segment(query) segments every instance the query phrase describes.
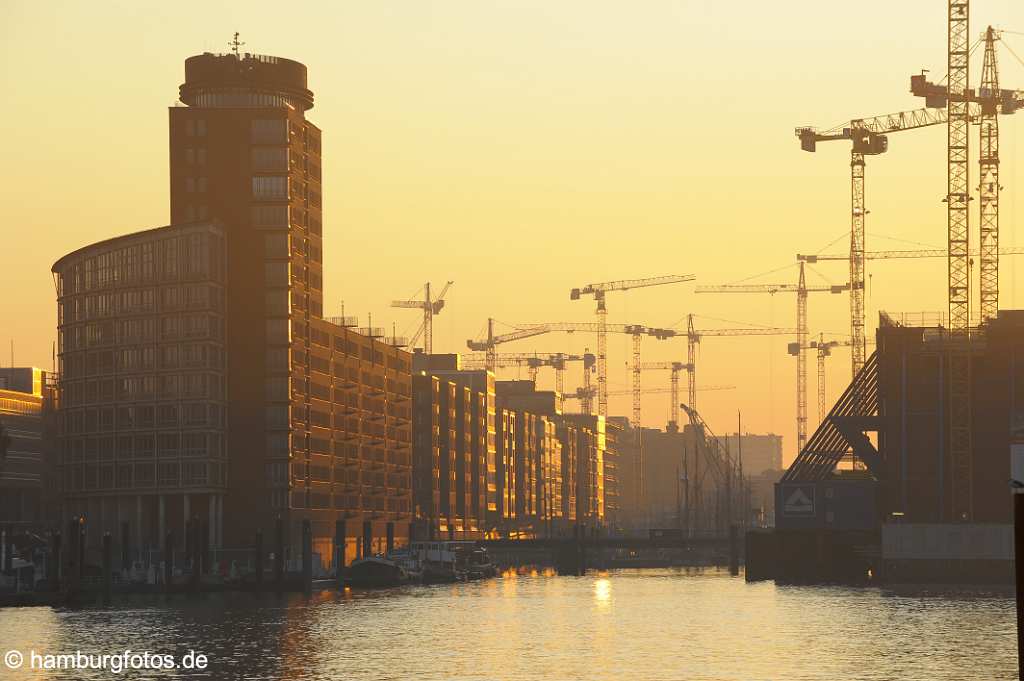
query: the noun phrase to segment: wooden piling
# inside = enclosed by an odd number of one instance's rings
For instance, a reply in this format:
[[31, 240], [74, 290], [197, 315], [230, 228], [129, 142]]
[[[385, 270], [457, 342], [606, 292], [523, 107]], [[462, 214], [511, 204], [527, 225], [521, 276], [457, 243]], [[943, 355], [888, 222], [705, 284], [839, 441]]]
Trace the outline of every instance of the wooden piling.
[[308, 595], [312, 593], [312, 538], [311, 523], [309, 519], [304, 519], [302, 523], [302, 575], [304, 592]]
[[103, 594], [104, 603], [109, 604], [111, 595], [112, 585], [113, 556], [112, 553], [112, 535], [108, 532], [102, 536], [102, 568], [103, 572], [102, 576]]

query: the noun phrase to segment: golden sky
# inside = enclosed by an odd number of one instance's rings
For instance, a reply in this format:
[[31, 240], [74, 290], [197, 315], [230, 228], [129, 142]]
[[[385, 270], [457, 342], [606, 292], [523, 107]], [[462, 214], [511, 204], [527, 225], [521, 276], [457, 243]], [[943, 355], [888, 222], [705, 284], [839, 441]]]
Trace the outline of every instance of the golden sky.
[[[226, 50], [232, 31], [239, 30], [246, 50], [296, 59], [307, 64], [317, 103], [308, 116], [324, 130], [326, 313], [356, 314], [410, 336], [420, 321], [415, 311], [389, 309], [390, 299], [413, 296], [425, 281], [456, 280], [443, 314], [435, 320], [435, 351], [461, 351], [491, 315], [504, 322], [593, 321], [593, 300], [569, 301], [570, 287], [614, 279], [693, 272], [702, 284], [723, 283], [782, 268], [753, 282], [796, 281], [795, 252], [844, 251], [849, 221], [849, 144], [824, 143], [814, 155], [800, 151], [792, 129], [798, 125], [834, 126], [844, 120], [920, 107], [908, 91], [910, 74], [927, 67], [937, 79], [945, 72], [945, 2], [865, 0], [857, 4], [800, 0], [781, 2], [514, 0], [327, 2], [48, 2], [0, 1], [0, 128], [6, 132], [0, 178], [0, 283], [0, 364], [7, 366], [9, 338], [15, 340], [15, 363], [49, 367], [56, 315], [50, 264], [79, 245], [168, 222], [167, 111], [176, 97], [187, 55]], [[733, 431], [738, 408], [746, 430], [784, 434], [786, 461], [792, 459], [795, 436], [795, 363], [781, 338], [706, 338], [698, 358], [699, 384], [737, 387], [700, 396], [699, 407], [716, 432]], [[868, 249], [945, 246], [945, 134], [942, 126], [891, 136], [889, 154], [868, 159]], [[694, 295], [692, 283], [608, 295], [609, 321], [667, 326], [695, 313], [702, 327], [795, 324], [795, 297]], [[869, 262], [868, 323], [872, 331], [879, 311], [934, 311], [946, 309], [945, 260]], [[1002, 117], [1002, 244], [1017, 245], [1019, 167], [1018, 117]], [[816, 294], [809, 299], [811, 333], [849, 334], [847, 297]], [[974, 3], [971, 34], [978, 37], [987, 24], [1024, 31], [1024, 4], [1003, 0]], [[502, 346], [505, 351], [581, 352], [596, 345], [594, 337], [558, 334]], [[628, 388], [629, 338], [612, 336], [609, 345], [610, 388]], [[1001, 277], [1002, 307], [1024, 306], [1024, 271], [1006, 257]], [[685, 360], [685, 340], [644, 342], [644, 360]], [[828, 392], [833, 399], [849, 380], [849, 355], [841, 349], [829, 361]], [[1004, 87], [1024, 87], [1024, 66], [1006, 49], [1000, 54]], [[644, 397], [644, 425], [662, 425], [667, 417], [668, 395]], [[846, 282], [845, 265], [818, 264], [808, 281]], [[814, 358], [810, 358], [808, 400], [812, 431], [817, 417]], [[668, 375], [644, 373], [644, 386], [667, 387]], [[1006, 43], [1024, 57], [1024, 35], [1006, 34]], [[612, 413], [629, 414], [629, 397], [613, 398]], [[974, 83], [980, 74], [981, 51], [973, 60]]]

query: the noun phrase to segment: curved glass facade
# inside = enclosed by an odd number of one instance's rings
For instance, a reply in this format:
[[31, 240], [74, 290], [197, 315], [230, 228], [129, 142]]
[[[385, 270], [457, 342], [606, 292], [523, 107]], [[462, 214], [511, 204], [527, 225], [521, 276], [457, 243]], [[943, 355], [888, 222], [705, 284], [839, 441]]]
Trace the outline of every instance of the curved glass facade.
[[[61, 477], [66, 513], [85, 514], [105, 531], [117, 532], [117, 519], [131, 519], [140, 537], [153, 536], [164, 523], [168, 495], [173, 495], [188, 516], [190, 503], [205, 498], [214, 513], [227, 483], [225, 420], [226, 391], [224, 337], [225, 237], [220, 227], [210, 222], [163, 227], [102, 242], [63, 257], [54, 267], [58, 293], [58, 351], [62, 404], [58, 423]], [[216, 523], [210, 523], [215, 539]]]

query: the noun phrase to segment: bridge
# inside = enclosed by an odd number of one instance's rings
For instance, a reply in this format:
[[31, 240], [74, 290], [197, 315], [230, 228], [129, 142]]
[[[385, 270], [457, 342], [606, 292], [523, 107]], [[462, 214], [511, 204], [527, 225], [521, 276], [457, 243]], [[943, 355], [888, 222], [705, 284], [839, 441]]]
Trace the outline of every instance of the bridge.
[[554, 559], [555, 567], [559, 574], [581, 575], [586, 573], [588, 552], [609, 549], [643, 550], [648, 549], [682, 549], [705, 548], [728, 551], [730, 567], [734, 574], [738, 572], [739, 554], [739, 528], [734, 526], [728, 535], [711, 535], [685, 536], [680, 532], [668, 530], [651, 530], [648, 536], [580, 536], [517, 539], [507, 538], [501, 539], [479, 540], [476, 544], [493, 552], [518, 551], [548, 552]]

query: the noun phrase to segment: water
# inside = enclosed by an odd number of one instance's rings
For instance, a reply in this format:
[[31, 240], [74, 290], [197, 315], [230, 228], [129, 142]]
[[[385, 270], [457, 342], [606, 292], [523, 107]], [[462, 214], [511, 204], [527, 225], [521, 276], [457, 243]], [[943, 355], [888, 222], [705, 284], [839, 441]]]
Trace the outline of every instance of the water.
[[218, 594], [195, 597], [136, 597], [115, 602], [114, 609], [0, 609], [0, 655], [8, 651], [120, 653], [127, 649], [180, 656], [191, 649], [209, 656], [208, 669], [113, 674], [108, 671], [10, 673], [0, 659], [0, 679], [190, 678], [275, 680], [368, 679], [572, 679], [801, 680], [978, 680], [1016, 679], [1015, 611], [1012, 593], [975, 590], [895, 590], [814, 586], [778, 586], [770, 582], [750, 584], [719, 571], [693, 572], [666, 570], [613, 571], [572, 578], [541, 574], [512, 574], [486, 582], [356, 593], [322, 593], [309, 599], [297, 594], [273, 595]]

